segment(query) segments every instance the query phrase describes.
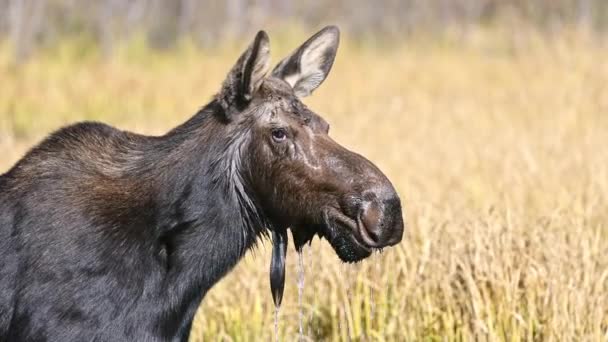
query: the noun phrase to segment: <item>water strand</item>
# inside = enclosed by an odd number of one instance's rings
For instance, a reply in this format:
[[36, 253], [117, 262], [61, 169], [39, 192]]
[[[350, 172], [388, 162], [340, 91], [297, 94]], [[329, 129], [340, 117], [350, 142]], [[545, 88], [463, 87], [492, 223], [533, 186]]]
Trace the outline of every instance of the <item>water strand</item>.
[[304, 341], [304, 332], [303, 327], [304, 317], [303, 298], [303, 294], [305, 278], [305, 272], [304, 268], [303, 255], [302, 251], [298, 251], [298, 274], [297, 281], [299, 304], [299, 341]]
[[346, 332], [347, 341], [349, 342], [352, 341], [351, 332], [351, 326], [349, 320], [349, 316], [351, 313], [351, 289], [352, 269], [346, 264], [341, 264], [341, 272], [342, 274], [341, 279], [344, 279], [345, 289], [345, 297], [343, 302], [344, 324], [344, 328]]
[[279, 306], [275, 306], [274, 323], [275, 342], [279, 342], [279, 312], [280, 308]]
[[[319, 328], [317, 325], [317, 331], [314, 332], [312, 331], [313, 327], [313, 323], [315, 308], [316, 310], [315, 304], [314, 297], [313, 300], [311, 304], [312, 305], [310, 309], [309, 308], [308, 327], [308, 335], [312, 337], [314, 333], [319, 333]], [[308, 269], [313, 270], [315, 269], [313, 262], [314, 258], [312, 256], [312, 245], [309, 244], [308, 248], [307, 246], [308, 254], [307, 258], [308, 260]]]

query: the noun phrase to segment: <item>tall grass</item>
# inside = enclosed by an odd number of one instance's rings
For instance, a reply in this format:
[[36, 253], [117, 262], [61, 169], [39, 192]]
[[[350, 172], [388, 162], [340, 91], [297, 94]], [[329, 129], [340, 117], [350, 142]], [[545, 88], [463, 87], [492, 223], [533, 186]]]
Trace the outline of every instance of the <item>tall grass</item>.
[[[302, 313], [306, 340], [509, 340], [608, 340], [608, 71], [608, 48], [577, 33], [547, 39], [534, 35], [506, 41], [499, 35], [480, 30], [458, 45], [455, 40], [429, 41], [422, 39], [384, 49], [368, 49], [344, 40], [331, 76], [306, 103], [329, 120], [335, 140], [369, 157], [392, 179], [404, 201], [407, 232], [403, 243], [356, 265], [342, 265], [326, 242], [317, 240], [304, 250], [305, 280]], [[77, 120], [101, 120], [129, 130], [158, 135], [187, 118], [211, 98], [239, 51], [231, 46], [210, 53], [185, 46], [168, 56], [150, 53], [136, 43], [123, 47], [112, 60], [100, 60], [96, 54], [81, 53], [82, 42], [70, 42], [21, 66], [11, 66], [8, 48], [0, 47], [0, 168], [5, 170], [50, 130]], [[273, 319], [274, 313], [268, 279], [270, 245], [267, 241], [250, 253], [232, 272], [208, 293], [195, 320], [191, 340], [269, 340], [274, 338]], [[289, 251], [286, 293], [279, 317], [279, 337], [283, 340], [298, 339], [297, 254]], [[288, 50], [284, 41], [273, 47], [275, 59]], [[296, 34], [292, 46], [305, 37]]]

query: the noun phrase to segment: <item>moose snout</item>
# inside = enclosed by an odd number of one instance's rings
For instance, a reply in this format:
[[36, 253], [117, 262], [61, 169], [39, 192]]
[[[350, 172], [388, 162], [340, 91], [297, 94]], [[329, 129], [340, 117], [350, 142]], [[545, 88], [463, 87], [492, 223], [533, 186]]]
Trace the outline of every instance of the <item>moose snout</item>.
[[366, 194], [361, 202], [358, 215], [359, 234], [366, 244], [371, 247], [378, 248], [394, 245], [400, 242], [402, 238], [404, 229], [404, 225], [400, 200], [396, 193], [392, 192], [387, 196], [382, 196], [372, 192]]

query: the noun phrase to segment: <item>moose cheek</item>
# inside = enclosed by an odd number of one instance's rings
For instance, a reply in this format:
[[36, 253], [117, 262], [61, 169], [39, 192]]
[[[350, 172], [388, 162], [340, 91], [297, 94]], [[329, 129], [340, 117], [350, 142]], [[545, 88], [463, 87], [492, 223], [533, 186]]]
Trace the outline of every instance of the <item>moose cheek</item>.
[[292, 141], [289, 140], [281, 142], [277, 143], [278, 142], [273, 142], [269, 145], [272, 152], [276, 159], [284, 160], [285, 159], [292, 159], [296, 158], [297, 150], [295, 145]]
[[287, 143], [286, 154], [290, 159], [295, 159], [297, 156], [297, 150], [298, 150], [294, 142], [291, 141]]

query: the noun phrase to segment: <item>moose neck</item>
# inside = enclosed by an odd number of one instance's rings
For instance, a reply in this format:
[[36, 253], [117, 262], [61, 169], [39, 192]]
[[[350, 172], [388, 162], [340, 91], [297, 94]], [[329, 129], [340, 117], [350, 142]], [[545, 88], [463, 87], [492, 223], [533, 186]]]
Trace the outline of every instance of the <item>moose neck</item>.
[[[228, 126], [217, 117], [218, 105], [212, 102], [189, 120], [166, 135], [155, 140], [152, 154], [156, 160], [151, 170], [160, 189], [156, 190], [158, 207], [157, 234], [161, 252], [166, 258], [166, 273], [164, 293], [167, 301], [164, 307], [163, 320], [168, 327], [182, 324], [182, 329], [188, 329], [196, 309], [206, 292], [229, 271], [255, 242], [260, 234], [265, 234], [266, 222], [249, 195], [242, 171], [241, 152], [246, 143], [246, 133], [228, 130]], [[189, 322], [185, 328], [181, 322]]]

